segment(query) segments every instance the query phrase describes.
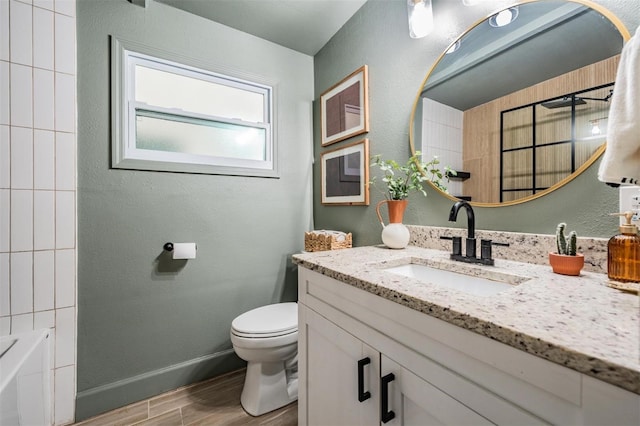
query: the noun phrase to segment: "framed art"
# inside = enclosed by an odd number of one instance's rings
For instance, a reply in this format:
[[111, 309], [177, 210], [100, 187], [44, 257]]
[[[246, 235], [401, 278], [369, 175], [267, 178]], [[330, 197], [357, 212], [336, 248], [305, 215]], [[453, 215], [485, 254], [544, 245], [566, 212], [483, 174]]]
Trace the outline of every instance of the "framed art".
[[369, 131], [368, 102], [368, 66], [364, 65], [322, 94], [320, 98], [321, 112], [321, 145], [325, 146]]
[[369, 205], [369, 139], [364, 139], [321, 154], [321, 203], [329, 205]]

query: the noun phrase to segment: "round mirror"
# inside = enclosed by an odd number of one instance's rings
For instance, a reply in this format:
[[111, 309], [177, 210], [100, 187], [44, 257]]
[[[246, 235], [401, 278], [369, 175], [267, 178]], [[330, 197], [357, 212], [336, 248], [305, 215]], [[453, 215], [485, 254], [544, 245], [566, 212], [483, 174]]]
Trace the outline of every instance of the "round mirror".
[[446, 165], [457, 172], [447, 184], [447, 197], [463, 199], [480, 206], [496, 206], [519, 203], [539, 197], [566, 184], [593, 163], [604, 152], [609, 101], [613, 93], [617, 66], [623, 43], [631, 37], [623, 24], [607, 10], [591, 3], [575, 0], [527, 1], [505, 9], [477, 23], [463, 34], [441, 55], [425, 78], [416, 99], [411, 119], [410, 140], [412, 153], [422, 151], [425, 162], [437, 155], [442, 169]]

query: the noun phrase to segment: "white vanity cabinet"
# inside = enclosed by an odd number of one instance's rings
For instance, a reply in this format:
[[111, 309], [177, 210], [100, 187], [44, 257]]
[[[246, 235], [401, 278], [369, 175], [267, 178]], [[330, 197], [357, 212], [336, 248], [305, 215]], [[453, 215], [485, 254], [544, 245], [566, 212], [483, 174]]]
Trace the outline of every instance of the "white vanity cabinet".
[[[377, 423], [379, 394], [378, 389], [379, 353], [339, 327], [316, 313], [300, 305], [299, 314], [302, 320], [299, 325], [299, 335], [304, 335], [304, 363], [305, 389], [300, 394], [305, 393], [304, 401], [313, 401], [313, 403], [304, 405], [311, 425], [369, 425]], [[302, 400], [299, 405], [303, 405]]]
[[414, 373], [394, 360], [382, 355], [381, 370], [381, 386], [387, 386], [387, 391], [381, 394], [380, 420], [382, 424], [395, 425], [488, 425], [492, 423], [460, 402], [436, 387], [428, 381]]
[[395, 361], [379, 352], [317, 313], [301, 305], [299, 310], [302, 321], [306, 343], [300, 357], [300, 364], [306, 385], [299, 393], [299, 413], [306, 411], [304, 418], [299, 419], [299, 425], [371, 425], [382, 422], [390, 425], [419, 424], [491, 424], [483, 418]]
[[300, 381], [298, 409], [300, 425], [432, 425], [474, 425], [491, 424], [520, 425], [547, 424], [640, 425], [640, 396], [440, 320], [300, 266], [299, 271], [299, 367]]

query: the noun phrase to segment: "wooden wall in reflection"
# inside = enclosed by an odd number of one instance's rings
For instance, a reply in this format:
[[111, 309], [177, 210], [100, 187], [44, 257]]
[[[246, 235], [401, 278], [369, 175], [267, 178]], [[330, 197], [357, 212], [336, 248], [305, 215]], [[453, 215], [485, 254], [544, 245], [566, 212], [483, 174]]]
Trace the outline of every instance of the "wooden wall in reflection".
[[[463, 141], [463, 157], [464, 171], [471, 172], [471, 178], [464, 182], [464, 195], [471, 195], [473, 201], [493, 203], [499, 203], [500, 157], [500, 111], [560, 96], [566, 94], [609, 83], [614, 81], [619, 59], [618, 55], [603, 61], [546, 81], [468, 110], [464, 112]], [[569, 108], [548, 111], [548, 117], [543, 117], [544, 125], [540, 128], [542, 140], [558, 140], [565, 139], [566, 127], [559, 124], [562, 116]], [[530, 132], [525, 126], [530, 119], [530, 114], [523, 113], [517, 118], [523, 126], [516, 126], [511, 134], [513, 143], [531, 144]], [[530, 166], [525, 166], [527, 154], [513, 154], [512, 174], [514, 179], [526, 179], [527, 170]], [[553, 164], [560, 169], [566, 169], [566, 155], [562, 154], [563, 147], [556, 150], [546, 149], [548, 158], [545, 168]], [[541, 173], [548, 183], [557, 181], [560, 172]], [[514, 193], [516, 199], [531, 194], [525, 193]], [[520, 185], [514, 180], [514, 187]], [[582, 121], [588, 120], [583, 117]]]

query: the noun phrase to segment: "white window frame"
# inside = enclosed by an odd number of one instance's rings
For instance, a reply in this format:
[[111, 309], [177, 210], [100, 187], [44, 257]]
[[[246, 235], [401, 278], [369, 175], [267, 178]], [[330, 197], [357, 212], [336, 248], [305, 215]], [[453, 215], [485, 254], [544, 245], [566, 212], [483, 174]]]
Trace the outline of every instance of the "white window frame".
[[[224, 70], [224, 74], [215, 71], [213, 66], [133, 42], [112, 37], [112, 152], [111, 168], [211, 174], [269, 177], [278, 177], [274, 103], [275, 91], [275, 84], [234, 70]], [[174, 73], [256, 92], [264, 96], [264, 122], [259, 123], [195, 113], [136, 102], [135, 97], [135, 69], [137, 65]], [[265, 146], [265, 157], [264, 161], [141, 149], [136, 148], [136, 111], [142, 111], [141, 115], [159, 117], [165, 116], [172, 120], [188, 123], [223, 123], [263, 129], [266, 135]]]

